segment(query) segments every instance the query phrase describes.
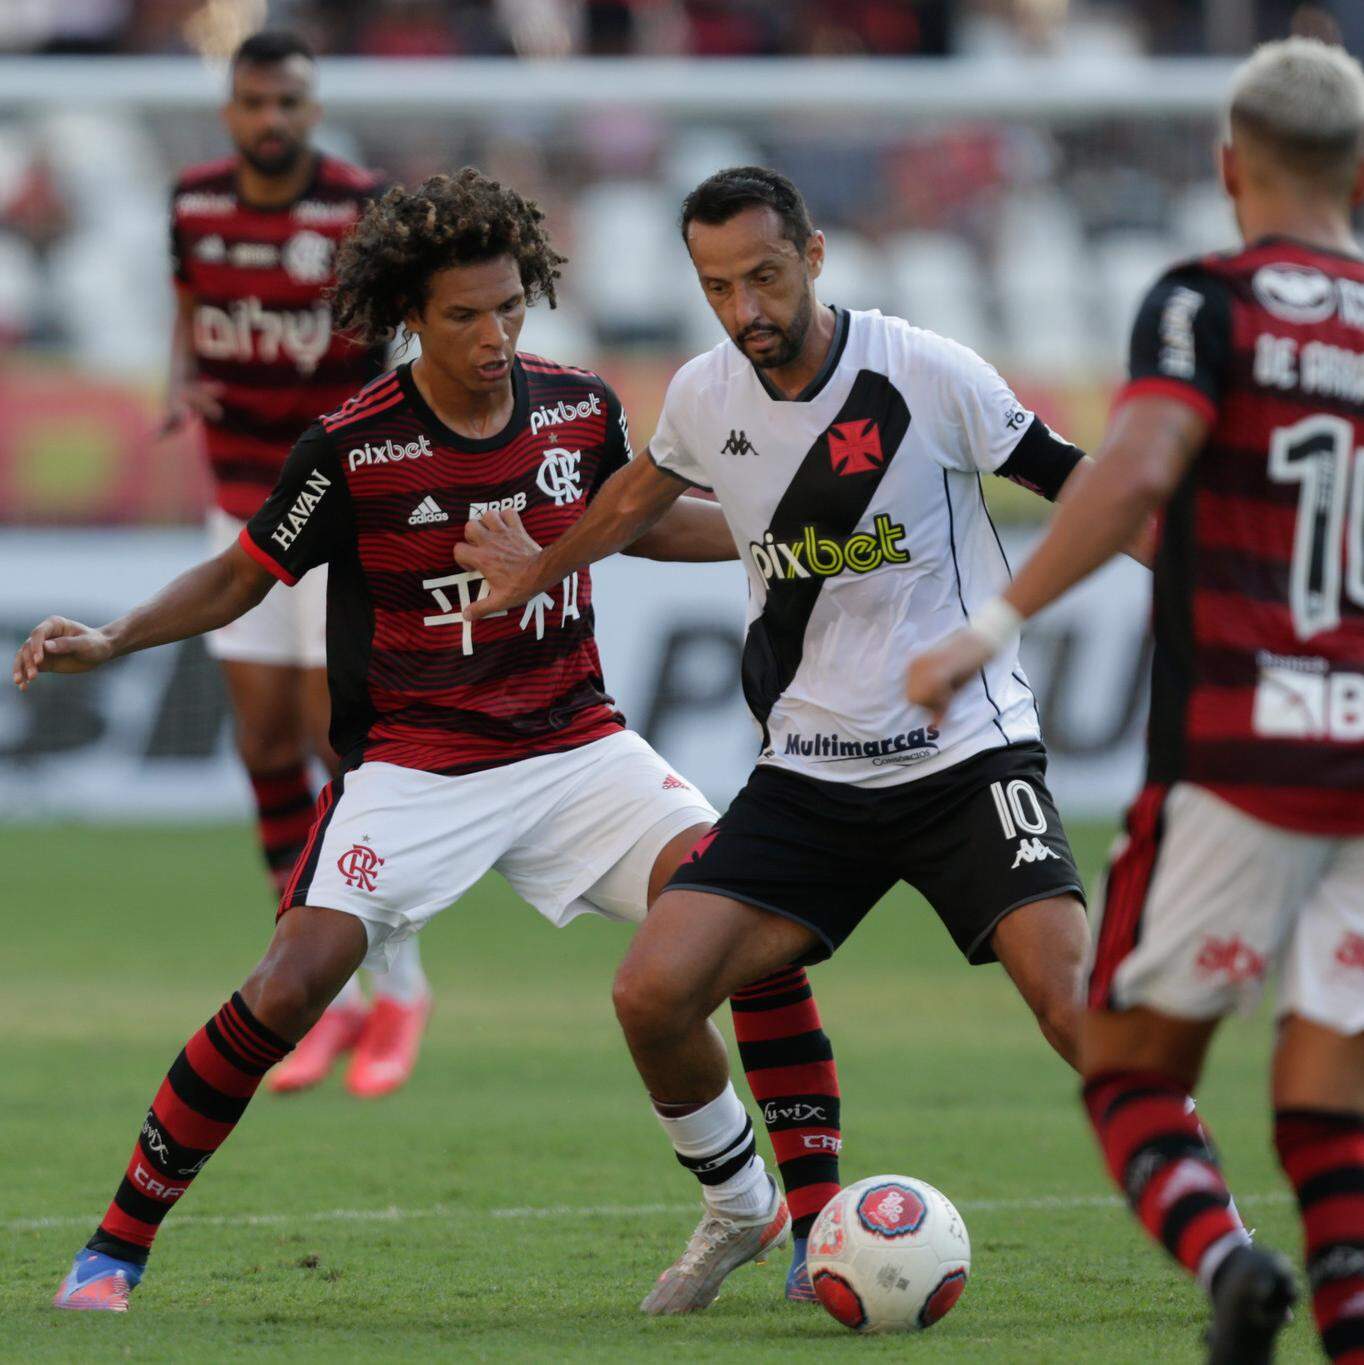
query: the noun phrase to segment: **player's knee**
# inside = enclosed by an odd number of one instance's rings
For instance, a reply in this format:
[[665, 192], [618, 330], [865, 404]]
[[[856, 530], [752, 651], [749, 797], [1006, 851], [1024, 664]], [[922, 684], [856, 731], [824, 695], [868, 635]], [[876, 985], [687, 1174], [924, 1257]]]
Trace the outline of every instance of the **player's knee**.
[[1045, 995], [1032, 1006], [1040, 1030], [1046, 1039], [1062, 1058], [1074, 1067], [1078, 1067], [1080, 1016], [1079, 1000], [1065, 991]]
[[238, 752], [248, 772], [255, 775], [275, 773], [305, 762], [305, 743], [300, 735], [285, 727], [268, 724], [264, 725], [238, 724], [236, 737]]
[[628, 957], [618, 970], [613, 983], [613, 1003], [618, 1020], [627, 1037], [637, 1044], [647, 1045], [664, 1041], [684, 1031], [690, 1021], [685, 998], [676, 988], [676, 982], [669, 974], [655, 969], [646, 963], [635, 964]]
[[322, 1014], [334, 994], [330, 983], [314, 977], [299, 964], [271, 953], [256, 969], [242, 990], [248, 1006], [263, 1025], [291, 1041], [301, 1038]]

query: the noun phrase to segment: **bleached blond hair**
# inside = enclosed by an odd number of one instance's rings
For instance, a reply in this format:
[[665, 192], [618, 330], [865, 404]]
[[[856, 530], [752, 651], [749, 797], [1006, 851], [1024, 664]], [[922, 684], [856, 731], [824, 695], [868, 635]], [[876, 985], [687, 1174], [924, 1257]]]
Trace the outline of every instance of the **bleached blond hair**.
[[1353, 185], [1364, 146], [1364, 68], [1344, 50], [1311, 38], [1294, 37], [1261, 45], [1239, 69], [1234, 80], [1229, 112], [1231, 135], [1247, 137], [1270, 152], [1282, 168], [1300, 178], [1347, 191]]

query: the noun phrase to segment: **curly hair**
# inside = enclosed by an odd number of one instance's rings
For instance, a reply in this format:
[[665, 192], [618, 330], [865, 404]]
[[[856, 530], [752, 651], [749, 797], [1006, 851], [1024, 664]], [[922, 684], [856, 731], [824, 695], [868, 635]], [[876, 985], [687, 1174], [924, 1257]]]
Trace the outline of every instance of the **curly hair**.
[[535, 203], [468, 166], [454, 175], [434, 175], [412, 191], [396, 186], [370, 206], [339, 249], [332, 297], [336, 326], [368, 345], [391, 340], [406, 317], [424, 308], [433, 274], [450, 267], [480, 263], [508, 254], [516, 261], [528, 305], [542, 298], [556, 306], [555, 282], [566, 259], [553, 250], [543, 225], [544, 215]]

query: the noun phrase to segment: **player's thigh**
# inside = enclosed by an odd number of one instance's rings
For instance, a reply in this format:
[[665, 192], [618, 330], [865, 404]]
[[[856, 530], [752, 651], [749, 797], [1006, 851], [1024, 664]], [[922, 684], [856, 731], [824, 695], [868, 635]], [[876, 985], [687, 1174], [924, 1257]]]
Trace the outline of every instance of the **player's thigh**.
[[1068, 894], [1040, 899], [1018, 907], [997, 923], [991, 942], [992, 951], [1023, 997], [1037, 1014], [1052, 1016], [1069, 1015], [1071, 1030], [1081, 1001], [1084, 966], [1088, 956], [1089, 932], [1083, 905], [1077, 895]]
[[[809, 951], [795, 961], [814, 962], [833, 954], [895, 882], [896, 874], [878, 847], [865, 807], [854, 797], [842, 805], [827, 789], [789, 772], [771, 767], [758, 767], [715, 826], [682, 861], [650, 918], [676, 891], [705, 892], [793, 922], [811, 934]], [[789, 959], [772, 963], [773, 970], [790, 964]]]
[[675, 884], [664, 891], [635, 935], [617, 973], [614, 994], [617, 1010], [628, 1030], [632, 1019], [659, 1018], [680, 1024], [707, 1017], [737, 990], [794, 961], [807, 959], [823, 947], [814, 930], [795, 920], [719, 894], [687, 889]]
[[887, 831], [904, 850], [897, 860], [897, 872], [927, 898], [969, 964], [989, 963], [1001, 958], [1000, 945], [1012, 956], [1010, 970], [1022, 984], [1052, 983], [1064, 972], [1079, 973], [1076, 953], [1084, 951], [1083, 887], [1067, 837], [1045, 779], [1045, 754], [1039, 745], [995, 750], [963, 765], [957, 782], [925, 811], [907, 814], [899, 828]]
[[633, 923], [641, 922], [648, 907], [654, 868], [664, 850], [697, 829], [711, 825], [718, 815], [703, 796], [635, 733], [625, 731], [566, 753], [546, 756], [515, 765], [524, 790], [517, 836], [495, 864], [516, 891], [557, 926], [587, 912]]
[[328, 783], [319, 800], [317, 817], [281, 903], [282, 916], [297, 906], [326, 907], [363, 920], [370, 943], [365, 965], [386, 969], [399, 942], [415, 933], [484, 876], [513, 835], [516, 817], [515, 796], [501, 776], [505, 769], [450, 777], [383, 763], [365, 763]]
[[1303, 898], [1316, 880], [1322, 842], [1259, 822], [1201, 787], [1180, 783], [1171, 788], [1150, 787], [1134, 802], [1110, 863], [1088, 979], [1087, 1000], [1091, 1008], [1120, 1011], [1140, 1006], [1177, 1019], [1208, 1020], [1254, 1006], [1281, 951]]

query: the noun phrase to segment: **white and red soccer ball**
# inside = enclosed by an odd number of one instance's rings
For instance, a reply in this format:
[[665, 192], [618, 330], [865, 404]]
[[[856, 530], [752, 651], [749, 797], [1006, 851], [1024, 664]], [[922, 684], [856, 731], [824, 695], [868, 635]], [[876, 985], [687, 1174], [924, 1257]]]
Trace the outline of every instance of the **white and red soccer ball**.
[[898, 1174], [866, 1178], [841, 1190], [816, 1219], [808, 1239], [808, 1267], [815, 1293], [828, 1312], [846, 1327], [863, 1332], [920, 1331], [934, 1324], [954, 1306], [963, 1291], [970, 1270], [970, 1244], [964, 1221], [947, 1197], [928, 1183]]

